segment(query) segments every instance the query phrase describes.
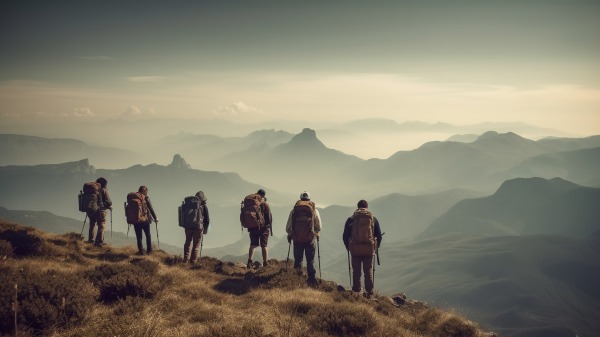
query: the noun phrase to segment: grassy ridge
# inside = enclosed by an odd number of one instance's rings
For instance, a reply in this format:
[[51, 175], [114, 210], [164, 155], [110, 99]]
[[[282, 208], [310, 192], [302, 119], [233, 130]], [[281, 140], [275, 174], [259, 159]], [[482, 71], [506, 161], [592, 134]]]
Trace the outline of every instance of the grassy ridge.
[[287, 270], [284, 261], [271, 260], [269, 266], [248, 271], [245, 266], [204, 257], [196, 265], [184, 264], [180, 257], [158, 252], [150, 256], [136, 257], [134, 247], [117, 248], [109, 247], [99, 248], [83, 243], [77, 233], [58, 235], [0, 220], [0, 334], [14, 335], [13, 311], [11, 306], [15, 293], [14, 284], [18, 284], [17, 299], [17, 317], [19, 336], [217, 336], [424, 336], [490, 336], [471, 322], [456, 314], [429, 307], [423, 303], [409, 300], [400, 305], [384, 295], [371, 299], [340, 289], [334, 282], [324, 281], [314, 287], [306, 286], [305, 276]]

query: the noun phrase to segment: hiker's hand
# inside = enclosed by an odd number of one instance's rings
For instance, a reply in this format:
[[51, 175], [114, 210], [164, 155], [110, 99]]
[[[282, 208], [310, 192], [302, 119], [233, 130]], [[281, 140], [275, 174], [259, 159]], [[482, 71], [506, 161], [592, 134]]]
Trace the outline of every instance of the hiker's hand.
[[159, 220], [157, 217], [155, 220], [155, 223], [158, 223], [159, 221]]
[[288, 243], [291, 243], [292, 239], [293, 238], [289, 235], [288, 234], [287, 239]]

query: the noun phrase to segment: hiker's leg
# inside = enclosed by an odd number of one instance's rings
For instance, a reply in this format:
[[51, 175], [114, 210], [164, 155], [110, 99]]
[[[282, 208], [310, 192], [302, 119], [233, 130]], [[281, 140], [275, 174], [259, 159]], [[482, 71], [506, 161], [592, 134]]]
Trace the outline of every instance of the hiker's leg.
[[142, 228], [144, 232], [146, 239], [146, 247], [147, 253], [153, 252], [152, 251], [151, 235], [150, 228], [150, 222], [146, 222]]
[[186, 228], [185, 231], [185, 237], [186, 237], [184, 245], [184, 262], [187, 262], [189, 259], [190, 249], [190, 245], [193, 239], [192, 230]]
[[360, 292], [361, 290], [361, 258], [359, 257], [352, 256], [351, 259], [352, 267], [353, 279], [352, 290], [356, 292]]
[[301, 269], [303, 260], [304, 251], [305, 249], [303, 244], [298, 243], [294, 242], [293, 246], [294, 262], [294, 268], [299, 269]]
[[95, 213], [88, 213], [89, 223], [88, 241], [91, 242], [93, 242], [95, 238], [95, 235], [94, 230], [96, 226], [97, 222], [97, 214]]
[[99, 245], [100, 244], [104, 243], [104, 234], [106, 218], [106, 210], [102, 210], [100, 211], [99, 212], [99, 218], [96, 220], [98, 221], [97, 225], [98, 227], [95, 240], [95, 244]]
[[260, 242], [260, 237], [259, 239], [260, 234], [258, 230], [251, 229], [250, 231], [249, 229], [250, 244], [248, 257], [248, 261], [250, 264], [253, 258], [254, 250], [254, 249], [260, 245], [259, 240]]
[[143, 253], [142, 236], [142, 224], [135, 224], [133, 225], [136, 238], [136, 239], [138, 250], [139, 253]]
[[314, 240], [313, 242], [306, 245], [305, 252], [307, 264], [307, 268], [308, 278], [310, 280], [314, 280], [316, 275], [315, 262], [314, 260], [315, 258], [316, 243]]
[[202, 230], [194, 229], [192, 234], [193, 245], [191, 254], [190, 258], [190, 262], [195, 262], [197, 258], [200, 246], [200, 242]]
[[262, 254], [263, 261], [263, 265], [267, 264], [268, 258], [268, 250], [267, 246], [268, 244], [269, 232], [268, 230], [264, 230], [259, 237]]
[[373, 282], [373, 256], [369, 256], [371, 257], [366, 257], [362, 258], [363, 264], [363, 269], [365, 277], [365, 290], [367, 294], [372, 294], [374, 285]]

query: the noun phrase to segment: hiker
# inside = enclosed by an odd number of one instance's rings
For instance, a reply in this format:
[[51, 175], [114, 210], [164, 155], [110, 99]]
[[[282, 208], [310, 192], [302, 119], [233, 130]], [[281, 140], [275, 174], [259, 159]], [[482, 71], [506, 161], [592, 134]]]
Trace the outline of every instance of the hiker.
[[148, 195], [148, 188], [145, 186], [139, 186], [138, 193], [143, 199], [141, 204], [145, 206], [142, 210], [144, 216], [141, 222], [137, 222], [133, 224], [137, 242], [138, 251], [137, 255], [144, 255], [144, 252], [142, 242], [142, 232], [144, 232], [146, 239], [146, 254], [151, 254], [152, 252], [151, 235], [150, 230], [152, 222], [159, 222]]
[[343, 235], [343, 241], [346, 248], [352, 257], [352, 268], [353, 272], [352, 283], [352, 290], [355, 292], [361, 292], [361, 267], [365, 274], [364, 283], [367, 297], [373, 296], [373, 290], [374, 284], [373, 277], [373, 270], [374, 256], [382, 241], [382, 235], [379, 223], [377, 219], [368, 209], [368, 203], [364, 200], [360, 200], [357, 205], [357, 209], [352, 216], [348, 218], [345, 224]]
[[[88, 240], [87, 243], [94, 243], [95, 246], [102, 246], [107, 244], [104, 241], [104, 234], [106, 219], [106, 211], [107, 209], [112, 211], [112, 202], [109, 195], [107, 188], [107, 179], [101, 177], [96, 180], [96, 183], [100, 184], [100, 197], [98, 203], [98, 210], [94, 212], [88, 211], [87, 215], [90, 221]], [[96, 226], [97, 228], [95, 238], [94, 237], [94, 230]]]
[[246, 196], [242, 202], [240, 218], [243, 227], [248, 229], [250, 240], [250, 244], [247, 264], [247, 268], [252, 268], [254, 249], [260, 246], [262, 252], [263, 266], [268, 266], [268, 251], [267, 246], [270, 231], [272, 234], [272, 215], [266, 197], [266, 193], [263, 189], [259, 189], [257, 193]]
[[316, 271], [314, 263], [315, 253], [317, 246], [316, 240], [318, 240], [319, 234], [322, 228], [321, 218], [319, 213], [315, 206], [315, 203], [310, 200], [310, 194], [305, 191], [300, 195], [300, 199], [295, 203], [294, 207], [290, 212], [287, 223], [286, 228], [288, 242], [294, 241], [294, 267], [300, 275], [304, 255], [306, 257], [308, 277], [307, 284], [316, 284]]
[[[210, 222], [208, 209], [206, 204], [207, 199], [203, 191], [198, 191], [195, 195], [196, 198], [190, 197], [186, 197], [182, 207], [187, 208], [186, 214], [193, 214], [192, 219], [188, 220], [185, 219], [185, 215], [179, 215], [184, 217], [180, 222], [180, 226], [185, 227], [185, 237], [183, 261], [194, 264], [199, 256], [199, 251], [202, 244], [204, 234], [207, 234], [209, 223]], [[193, 203], [197, 203], [197, 205], [187, 206]], [[190, 252], [190, 245], [191, 247], [191, 255]]]

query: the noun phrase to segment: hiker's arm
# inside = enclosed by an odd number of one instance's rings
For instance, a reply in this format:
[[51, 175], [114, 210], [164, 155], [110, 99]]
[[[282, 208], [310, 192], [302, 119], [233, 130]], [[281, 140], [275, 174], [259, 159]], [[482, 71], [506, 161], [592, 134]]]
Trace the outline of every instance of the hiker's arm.
[[352, 222], [352, 218], [348, 218], [344, 226], [343, 239], [344, 244], [347, 250], [348, 248], [349, 240], [351, 232], [350, 229], [351, 228], [350, 225]]
[[209, 212], [208, 208], [206, 204], [204, 204], [202, 208], [203, 208], [203, 214], [204, 224], [207, 228], [208, 227], [210, 223]]
[[149, 211], [152, 218], [155, 222], [158, 222], [158, 219], [154, 210], [151, 202], [149, 197], [147, 195], [146, 197], [146, 201], [148, 208]]
[[263, 216], [265, 220], [265, 225], [269, 226], [272, 225], [272, 214], [270, 208], [270, 207], [267, 202], [264, 202], [261, 206], [263, 210]]
[[315, 222], [314, 224], [315, 232], [319, 233], [322, 229], [322, 224], [320, 215], [319, 211], [315, 208]]
[[378, 220], [374, 216], [374, 223], [375, 221], [374, 228], [374, 232], [375, 236], [377, 239], [377, 244], [378, 248], [381, 244], [382, 240], [382, 234]]
[[105, 208], [108, 209], [112, 208], [112, 202], [110, 198], [108, 190], [105, 188], [102, 189], [103, 199], [103, 203]]
[[292, 217], [293, 211], [294, 210], [290, 211], [286, 226], [286, 232], [289, 234], [287, 235], [291, 234], [292, 228]]

